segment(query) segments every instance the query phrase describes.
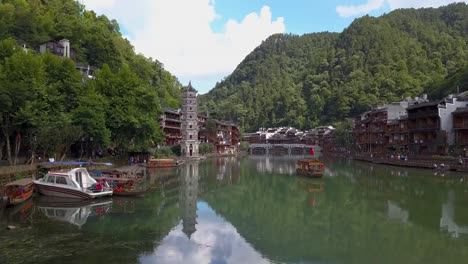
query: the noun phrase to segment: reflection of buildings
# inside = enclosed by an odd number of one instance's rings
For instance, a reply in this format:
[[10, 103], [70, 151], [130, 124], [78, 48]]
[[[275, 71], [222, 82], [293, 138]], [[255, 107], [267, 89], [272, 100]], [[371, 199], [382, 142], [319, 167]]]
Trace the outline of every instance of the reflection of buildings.
[[183, 165], [181, 176], [181, 185], [179, 195], [179, 205], [181, 209], [182, 222], [183, 228], [182, 230], [187, 236], [190, 240], [192, 234], [196, 231], [196, 221], [197, 215], [196, 215], [198, 192], [199, 191], [198, 184], [199, 177], [198, 174], [198, 162], [189, 162]]
[[401, 208], [398, 205], [391, 201], [389, 201], [387, 202], [388, 206], [388, 218], [391, 220], [399, 221], [403, 223], [407, 223], [408, 221], [409, 215], [408, 211]]
[[284, 156], [279, 158], [271, 157], [266, 158], [263, 156], [258, 157], [256, 156], [249, 156], [250, 159], [256, 161], [256, 165], [257, 171], [264, 173], [275, 173], [292, 175], [296, 173], [296, 164], [299, 157], [288, 156]]
[[77, 205], [73, 206], [68, 204], [61, 205], [57, 204], [45, 204], [37, 207], [43, 214], [49, 218], [54, 219], [61, 221], [68, 222], [79, 227], [83, 226], [87, 221], [88, 217], [101, 216], [111, 212], [112, 200], [103, 200], [96, 203], [91, 203], [81, 206]]
[[216, 176], [217, 181], [221, 182], [225, 182], [232, 183], [237, 181], [240, 175], [239, 166], [240, 168], [240, 162], [237, 157], [227, 157], [223, 158], [220, 158], [215, 160], [216, 166], [218, 169]]
[[440, 228], [446, 230], [450, 233], [451, 233], [453, 237], [459, 237], [460, 234], [468, 234], [468, 225], [463, 226], [456, 223], [455, 218], [456, 214], [455, 213], [455, 193], [452, 189], [448, 194], [448, 199], [446, 203], [442, 205], [442, 216], [440, 220]]

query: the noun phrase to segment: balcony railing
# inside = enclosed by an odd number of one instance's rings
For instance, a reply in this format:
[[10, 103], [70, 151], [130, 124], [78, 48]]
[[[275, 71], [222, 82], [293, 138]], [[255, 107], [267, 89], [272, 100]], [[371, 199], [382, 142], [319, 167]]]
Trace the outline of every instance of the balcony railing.
[[412, 112], [408, 113], [408, 119], [424, 118], [429, 117], [438, 117], [438, 111], [436, 110], [432, 111], [428, 111], [418, 112]]
[[416, 145], [430, 145], [437, 144], [437, 140], [433, 139], [414, 139], [409, 141], [409, 144]]
[[468, 120], [465, 120], [461, 121], [463, 120], [457, 121], [459, 120], [454, 120], [453, 128], [458, 129], [468, 129]]
[[408, 126], [408, 129], [412, 130], [416, 130], [421, 129], [419, 130], [428, 129], [439, 129], [439, 125], [438, 123], [422, 124], [411, 124], [411, 122]]

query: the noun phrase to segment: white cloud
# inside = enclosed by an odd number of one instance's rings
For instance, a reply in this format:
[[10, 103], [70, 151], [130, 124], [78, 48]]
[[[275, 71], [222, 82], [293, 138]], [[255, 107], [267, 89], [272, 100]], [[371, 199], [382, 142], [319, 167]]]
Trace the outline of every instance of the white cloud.
[[115, 0], [79, 0], [80, 3], [84, 4], [89, 8], [87, 9], [98, 10], [104, 8], [112, 7], [115, 3]]
[[433, 7], [439, 7], [445, 5], [456, 2], [468, 2], [468, 1], [446, 0], [387, 0], [392, 10], [400, 8], [412, 8]]
[[412, 8], [433, 7], [437, 7], [450, 4], [456, 2], [468, 2], [467, 0], [461, 1], [463, 0], [368, 0], [366, 4], [359, 5], [337, 6], [336, 10], [339, 15], [343, 17], [353, 17], [361, 15], [366, 14], [373, 11], [378, 10], [384, 7], [387, 2], [391, 10], [402, 8]]
[[139, 262], [144, 263], [179, 263], [183, 264], [208, 263], [252, 263], [265, 264], [271, 262], [258, 252], [239, 234], [234, 226], [218, 215], [207, 203], [202, 202], [206, 208], [202, 213], [198, 205], [196, 224], [196, 231], [189, 240], [183, 232], [183, 224], [181, 223], [170, 231], [166, 237], [157, 243], [158, 245], [152, 253], [139, 256]]
[[137, 51], [147, 56], [155, 58], [162, 62], [168, 70], [182, 79], [193, 79], [195, 87], [197, 78], [206, 78], [210, 76], [224, 76], [232, 72], [242, 59], [263, 41], [272, 34], [285, 32], [285, 25], [282, 17], [273, 20], [270, 8], [266, 5], [258, 12], [247, 14], [240, 22], [229, 18], [224, 27], [224, 31], [220, 33], [214, 32], [210, 25], [221, 16], [215, 12], [215, 0], [143, 0], [139, 1], [123, 0], [107, 0], [103, 2], [112, 2], [112, 6], [104, 4], [97, 0], [82, 0], [88, 8], [107, 15], [118, 20], [128, 32], [126, 32]]
[[365, 4], [359, 5], [341, 6], [337, 6], [336, 10], [339, 15], [343, 17], [350, 17], [357, 16], [363, 14], [365, 14], [378, 9], [382, 8], [385, 2], [385, 0], [367, 0], [369, 1]]

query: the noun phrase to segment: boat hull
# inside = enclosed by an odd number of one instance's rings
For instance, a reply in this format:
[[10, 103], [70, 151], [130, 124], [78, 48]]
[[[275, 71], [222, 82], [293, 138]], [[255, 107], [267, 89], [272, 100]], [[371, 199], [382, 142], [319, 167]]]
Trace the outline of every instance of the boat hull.
[[115, 197], [116, 196], [135, 196], [142, 195], [147, 191], [141, 190], [143, 191], [130, 191], [114, 192]]
[[298, 170], [297, 173], [299, 175], [311, 178], [322, 178], [323, 176], [323, 172], [309, 172], [311, 171], [307, 172], [301, 171]]
[[84, 200], [88, 200], [104, 196], [110, 196], [112, 195], [112, 191], [105, 191], [98, 193], [87, 193], [82, 191], [70, 189], [68, 188], [62, 188], [54, 186], [44, 184], [36, 183], [36, 187], [41, 194], [48, 196], [60, 197], [65, 198]]
[[24, 202], [30, 198], [32, 197], [33, 193], [33, 189], [30, 189], [32, 190], [28, 192], [23, 195], [22, 198], [12, 199], [10, 197], [9, 202], [9, 204], [7, 204], [12, 206], [20, 204]]

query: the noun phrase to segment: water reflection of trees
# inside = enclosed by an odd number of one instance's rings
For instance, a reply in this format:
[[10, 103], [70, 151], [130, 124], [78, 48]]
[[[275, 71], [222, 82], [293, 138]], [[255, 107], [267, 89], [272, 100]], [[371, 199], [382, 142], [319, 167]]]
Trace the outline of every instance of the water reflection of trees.
[[[139, 255], [153, 251], [155, 243], [161, 240], [178, 223], [179, 215], [178, 203], [168, 204], [161, 210], [164, 200], [159, 189], [146, 194], [144, 199], [131, 199], [125, 203], [133, 201], [132, 210], [120, 210], [113, 204], [113, 212], [102, 217], [86, 217], [86, 223], [82, 225], [80, 229], [66, 221], [52, 220], [40, 210], [34, 211], [32, 229], [21, 228], [13, 233], [0, 234], [0, 252], [4, 252], [5, 261], [15, 263], [26, 263], [30, 260], [35, 262], [58, 263], [74, 262], [78, 259], [83, 263], [94, 263], [98, 258], [110, 263], [136, 263]], [[12, 245], [16, 250], [9, 250]], [[121, 200], [121, 198], [114, 197], [113, 199]], [[67, 256], [72, 251], [73, 255]]]
[[[360, 263], [420, 263], [423, 259], [435, 263], [464, 263], [468, 255], [467, 242], [463, 240], [454, 240], [440, 231], [441, 208], [447, 199], [448, 187], [458, 189], [458, 195], [463, 188], [454, 183], [441, 182], [437, 179], [424, 177], [427, 171], [407, 170], [396, 172], [394, 167], [362, 166], [344, 161], [337, 162], [336, 166], [330, 162], [326, 163], [337, 176], [333, 178], [324, 177], [324, 194], [314, 208], [310, 206], [310, 195], [296, 177], [260, 177], [256, 175], [257, 163], [249, 161], [249, 168], [243, 168], [242, 179], [238, 184], [225, 187], [222, 192], [209, 192], [203, 196], [213, 209], [236, 227], [240, 234], [260, 252], [272, 260], [287, 262], [300, 262], [314, 260], [326, 260], [335, 262]], [[433, 251], [434, 246], [438, 248], [437, 253]]]

